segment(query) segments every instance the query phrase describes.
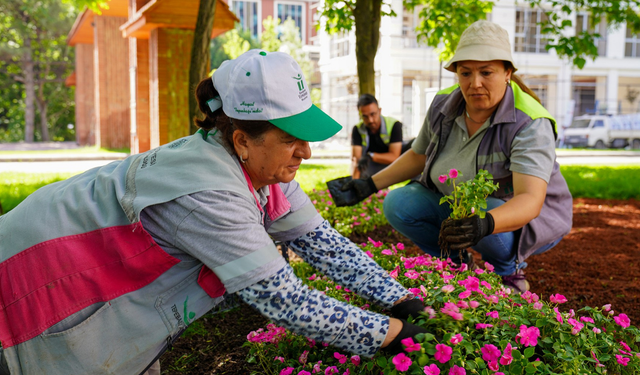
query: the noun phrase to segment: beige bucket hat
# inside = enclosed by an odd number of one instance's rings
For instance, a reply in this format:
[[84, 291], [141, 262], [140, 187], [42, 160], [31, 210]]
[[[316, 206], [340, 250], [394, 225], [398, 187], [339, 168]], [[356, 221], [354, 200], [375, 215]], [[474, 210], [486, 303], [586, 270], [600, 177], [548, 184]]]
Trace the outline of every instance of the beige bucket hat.
[[447, 70], [455, 73], [455, 63], [459, 61], [465, 61], [469, 60], [476, 61], [489, 61], [498, 60], [509, 61], [514, 67], [514, 73], [517, 69], [512, 59], [511, 48], [508, 32], [503, 28], [497, 24], [486, 20], [479, 20], [470, 25], [462, 34], [453, 57], [444, 68]]

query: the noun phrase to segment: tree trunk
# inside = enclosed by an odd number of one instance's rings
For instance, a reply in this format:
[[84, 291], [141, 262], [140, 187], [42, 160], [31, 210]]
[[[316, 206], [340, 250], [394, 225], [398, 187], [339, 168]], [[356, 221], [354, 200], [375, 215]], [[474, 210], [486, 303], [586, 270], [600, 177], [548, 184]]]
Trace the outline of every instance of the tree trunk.
[[200, 81], [207, 76], [210, 63], [210, 44], [216, 5], [217, 0], [200, 0], [197, 20], [194, 34], [191, 54], [189, 78], [189, 112], [190, 134], [195, 133], [198, 129], [193, 120], [195, 117], [202, 118], [195, 95], [195, 89]]
[[32, 50], [32, 40], [28, 36], [24, 41], [24, 53], [23, 68], [25, 92], [25, 142], [34, 142], [35, 114], [35, 108], [34, 104], [35, 100], [35, 79], [34, 64]]
[[38, 95], [36, 102], [40, 116], [40, 123], [41, 139], [44, 143], [50, 141], [48, 129], [48, 116], [47, 112], [48, 110], [48, 106], [47, 102], [42, 95]]
[[354, 10], [356, 41], [357, 39], [356, 48], [357, 67], [359, 82], [359, 95], [367, 93], [375, 96], [375, 76], [374, 63], [377, 52], [380, 37], [381, 9], [382, 0], [356, 0], [356, 6]]

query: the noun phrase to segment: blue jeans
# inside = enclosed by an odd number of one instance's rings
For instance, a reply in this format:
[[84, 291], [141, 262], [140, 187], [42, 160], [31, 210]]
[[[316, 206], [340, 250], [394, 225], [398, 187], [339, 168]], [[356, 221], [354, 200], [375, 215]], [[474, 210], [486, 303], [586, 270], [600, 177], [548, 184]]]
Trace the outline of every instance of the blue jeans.
[[[438, 245], [438, 240], [441, 223], [452, 214], [448, 204], [439, 205], [442, 194], [433, 192], [418, 183], [411, 183], [406, 186], [390, 191], [384, 201], [384, 214], [391, 225], [402, 234], [413, 241], [416, 245], [426, 253], [437, 257], [441, 257], [441, 251]], [[525, 268], [527, 263], [516, 264], [517, 242], [519, 238], [518, 231], [493, 234], [483, 238], [472, 248], [481, 254], [483, 260], [493, 265], [498, 275], [509, 275], [515, 272], [516, 268]], [[487, 211], [503, 205], [505, 201], [492, 197], [487, 197]], [[538, 250], [535, 254], [544, 252], [556, 245], [561, 240], [560, 239]], [[458, 259], [460, 252], [452, 250], [448, 257]]]

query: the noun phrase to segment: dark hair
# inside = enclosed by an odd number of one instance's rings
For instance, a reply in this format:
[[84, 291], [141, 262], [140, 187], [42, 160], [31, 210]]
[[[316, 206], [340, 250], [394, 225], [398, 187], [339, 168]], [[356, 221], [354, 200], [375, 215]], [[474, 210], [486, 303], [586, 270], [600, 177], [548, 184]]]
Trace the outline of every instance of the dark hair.
[[539, 98], [524, 82], [521, 77], [513, 73], [514, 68], [511, 62], [507, 61], [503, 61], [505, 70], [507, 70], [511, 69], [512, 73], [511, 76], [511, 80], [512, 80], [526, 93], [531, 96], [537, 101], [541, 104], [542, 104], [540, 99]]
[[360, 96], [357, 103], [357, 108], [359, 109], [360, 107], [368, 105], [374, 103], [378, 106], [378, 103], [376, 99], [373, 95], [366, 93]]
[[227, 116], [221, 108], [218, 109], [213, 113], [206, 102], [219, 95], [214, 86], [211, 78], [205, 78], [199, 82], [196, 88], [195, 93], [200, 111], [204, 114], [205, 118], [201, 119], [194, 117], [195, 124], [200, 128], [208, 131], [216, 127], [222, 133], [223, 138], [229, 147], [235, 151], [233, 144], [233, 134], [235, 130], [240, 130], [246, 133], [253, 140], [258, 140], [262, 138], [263, 134], [275, 127], [274, 125], [267, 121], [256, 121], [232, 119]]

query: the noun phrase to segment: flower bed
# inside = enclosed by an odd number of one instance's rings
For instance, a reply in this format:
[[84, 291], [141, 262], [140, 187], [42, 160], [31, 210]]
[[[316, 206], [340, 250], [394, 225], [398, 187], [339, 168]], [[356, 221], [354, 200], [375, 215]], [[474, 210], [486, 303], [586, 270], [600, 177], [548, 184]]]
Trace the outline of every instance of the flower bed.
[[[386, 356], [382, 351], [371, 360], [349, 355], [336, 348], [294, 334], [272, 325], [261, 331], [252, 332], [248, 337], [251, 360], [259, 360], [266, 374], [397, 374], [401, 373], [435, 375], [490, 374], [634, 374], [640, 372], [640, 355], [639, 351], [640, 330], [631, 325], [625, 314], [617, 314], [607, 306], [563, 312], [558, 307], [567, 300], [561, 295], [551, 295], [548, 302], [529, 292], [520, 295], [512, 294], [501, 285], [499, 276], [491, 272], [493, 267], [487, 263], [484, 270], [467, 271], [448, 260], [442, 260], [425, 255], [417, 257], [405, 257], [402, 244], [382, 244], [371, 239], [368, 244], [362, 244], [362, 249], [428, 306], [423, 315], [413, 322], [424, 327], [431, 333], [418, 335], [415, 339], [402, 340], [406, 352], [393, 356]], [[312, 288], [324, 291], [327, 295], [365, 309], [384, 312], [367, 304], [365, 300], [316, 272], [307, 263], [295, 263], [296, 274]]]

